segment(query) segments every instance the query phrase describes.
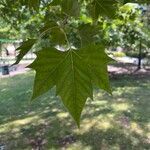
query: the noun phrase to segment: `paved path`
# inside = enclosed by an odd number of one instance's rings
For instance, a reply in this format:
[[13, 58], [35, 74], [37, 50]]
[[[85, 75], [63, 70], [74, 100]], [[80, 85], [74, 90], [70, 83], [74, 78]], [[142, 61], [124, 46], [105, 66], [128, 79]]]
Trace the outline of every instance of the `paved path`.
[[[108, 71], [112, 74], [130, 74], [135, 73], [135, 71], [137, 67], [137, 61], [139, 61], [135, 58], [127, 57], [122, 57], [120, 58], [115, 58], [118, 63], [117, 63], [114, 65], [109, 65], [108, 67]], [[6, 78], [12, 76], [16, 76], [14, 75], [25, 73], [31, 69], [25, 68], [28, 64], [29, 64], [33, 62], [33, 60], [24, 60], [20, 62], [21, 63], [15, 66], [10, 67], [10, 74], [8, 75], [2, 75], [0, 71], [0, 78]], [[142, 73], [146, 74], [146, 73], [150, 74], [150, 68], [149, 66], [148, 70], [142, 69], [137, 72], [138, 74]], [[12, 62], [8, 64], [13, 64], [13, 62]]]
[[[137, 67], [135, 66], [137, 65], [122, 63], [118, 63], [118, 65], [110, 65], [108, 66], [108, 70], [110, 74], [131, 74], [135, 73], [135, 71]], [[13, 70], [9, 72], [11, 73], [8, 75], [4, 75], [0, 74], [0, 78], [5, 78], [13, 76], [20, 74], [21, 74], [25, 73], [31, 69], [27, 68], [24, 68], [29, 64], [20, 64], [22, 65], [13, 66], [15, 67], [10, 69]], [[148, 70], [142, 69], [137, 72], [136, 73], [137, 74], [149, 74], [150, 76], [150, 67]], [[16, 67], [16, 70], [15, 68]]]
[[27, 68], [24, 68], [29, 64], [23, 64], [19, 65], [13, 66], [10, 68], [10, 72], [9, 75], [2, 75], [2, 73], [0, 73], [0, 78], [5, 78], [13, 76], [20, 74], [21, 74], [25, 73], [31, 69]]

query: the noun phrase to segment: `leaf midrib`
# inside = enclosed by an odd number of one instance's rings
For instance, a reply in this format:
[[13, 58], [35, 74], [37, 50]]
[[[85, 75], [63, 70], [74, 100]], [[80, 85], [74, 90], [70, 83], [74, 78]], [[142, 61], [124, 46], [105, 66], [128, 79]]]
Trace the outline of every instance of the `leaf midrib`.
[[70, 52], [71, 60], [71, 68], [73, 73], [71, 74], [73, 74], [72, 81], [74, 86], [73, 87], [73, 92], [72, 90], [73, 94], [73, 102], [75, 105], [76, 106], [77, 106], [76, 95], [76, 90], [75, 77], [75, 72], [74, 68], [75, 70], [74, 66], [73, 53], [72, 55], [73, 51], [73, 50], [68, 51]]

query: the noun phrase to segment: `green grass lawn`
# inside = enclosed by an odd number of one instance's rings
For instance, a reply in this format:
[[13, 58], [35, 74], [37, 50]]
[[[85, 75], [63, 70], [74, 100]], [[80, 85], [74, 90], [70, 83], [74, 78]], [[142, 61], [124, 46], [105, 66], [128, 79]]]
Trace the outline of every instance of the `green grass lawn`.
[[31, 103], [29, 100], [31, 96], [34, 76], [32, 71], [23, 75], [19, 75], [11, 78], [0, 79], [0, 145], [5, 145], [7, 150], [30, 150], [36, 148], [39, 141], [39, 146], [43, 144], [42, 149], [47, 150], [65, 149], [70, 150], [150, 150], [150, 77], [136, 78], [132, 76], [127, 76], [115, 77], [111, 82], [113, 89], [113, 97], [102, 91], [95, 90], [94, 95], [94, 101], [88, 100], [81, 119], [81, 126], [79, 130], [75, 123], [63, 106], [59, 98], [55, 97], [55, 90], [50, 91], [36, 101]]

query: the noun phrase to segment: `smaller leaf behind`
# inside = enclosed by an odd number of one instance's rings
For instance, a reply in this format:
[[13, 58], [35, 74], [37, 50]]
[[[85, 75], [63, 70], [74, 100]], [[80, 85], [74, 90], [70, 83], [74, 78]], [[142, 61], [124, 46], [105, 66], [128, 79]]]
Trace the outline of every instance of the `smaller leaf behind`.
[[44, 36], [48, 36], [48, 37], [52, 44], [53, 43], [55, 45], [62, 45], [66, 43], [66, 40], [65, 35], [61, 28], [57, 23], [53, 21], [48, 21], [50, 22], [46, 22], [43, 28], [40, 29], [41, 34], [44, 38]]
[[17, 55], [17, 59], [15, 63], [12, 65], [15, 65], [19, 63], [22, 59], [30, 50], [35, 43], [36, 41], [36, 39], [28, 39], [27, 41], [23, 42], [21, 46], [16, 49], [18, 52], [19, 50], [19, 54]]
[[60, 5], [62, 0], [52, 0], [54, 1], [50, 2], [50, 6], [55, 6]]
[[87, 8], [88, 8], [88, 11], [91, 17], [95, 20], [97, 20], [99, 16], [107, 17], [112, 18], [113, 18], [117, 9], [117, 4], [120, 2], [117, 0], [93, 0], [93, 2], [89, 4]]
[[32, 10], [38, 11], [40, 6], [40, 1], [42, 0], [28, 0], [28, 5], [31, 10], [34, 9]]
[[63, 12], [68, 15], [71, 16], [78, 17], [80, 12], [80, 9], [78, 0], [62, 0], [62, 5], [61, 3], [62, 8], [62, 12]]
[[90, 43], [94, 43], [95, 42], [94, 37], [99, 31], [97, 27], [93, 26], [89, 23], [87, 24], [83, 24], [78, 27], [80, 38], [81, 38], [82, 46], [88, 45]]

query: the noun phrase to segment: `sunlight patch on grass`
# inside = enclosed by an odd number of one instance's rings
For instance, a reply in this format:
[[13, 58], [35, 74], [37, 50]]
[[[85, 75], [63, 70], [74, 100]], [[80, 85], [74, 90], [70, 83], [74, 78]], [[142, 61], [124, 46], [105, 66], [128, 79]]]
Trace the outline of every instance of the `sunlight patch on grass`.
[[[114, 118], [115, 117], [115, 113], [108, 113], [107, 115], [106, 113], [106, 118], [109, 119], [109, 120]], [[104, 117], [104, 116], [103, 115], [103, 117]]]
[[40, 120], [41, 119], [40, 116], [36, 115], [37, 116], [28, 117], [24, 119], [21, 119], [13, 121], [0, 125], [0, 133], [8, 132], [10, 130], [16, 131], [15, 132], [20, 130], [20, 126], [21, 127], [25, 125], [36, 121], [36, 120]]
[[150, 121], [148, 124], [147, 122], [146, 128], [148, 129], [149, 133], [149, 138], [150, 136]]
[[106, 129], [112, 128], [112, 123], [111, 122], [107, 120], [104, 120], [98, 124], [97, 125], [96, 127], [103, 130], [108, 130]]
[[94, 99], [98, 99], [101, 100], [103, 98], [104, 94], [107, 94], [103, 92], [105, 91], [97, 90], [99, 91], [94, 91], [93, 97]]
[[94, 119], [90, 120], [91, 119], [86, 119], [82, 120], [82, 122], [80, 126], [80, 129], [76, 128], [75, 127], [74, 132], [78, 133], [79, 134], [83, 134], [87, 132], [88, 132], [93, 126], [94, 128], [97, 123], [98, 122]]
[[41, 113], [45, 113], [46, 114], [50, 112], [50, 108], [48, 106], [48, 110], [47, 108]]
[[7, 89], [5, 88], [0, 91], [3, 92], [7, 91]]
[[112, 104], [111, 107], [116, 111], [124, 111], [129, 110], [129, 108], [133, 107], [127, 103], [114, 103], [116, 104]]
[[144, 132], [142, 128], [135, 122], [131, 122], [131, 130], [132, 132], [136, 132], [138, 134], [142, 136], [143, 134], [144, 136]]
[[134, 87], [136, 86], [131, 87], [129, 86], [125, 86], [123, 87], [119, 87], [114, 90], [116, 91], [113, 91], [113, 95], [116, 96], [121, 96], [126, 93], [127, 94], [131, 94], [135, 93], [135, 91], [139, 90], [139, 87]]
[[82, 143], [81, 142], [77, 142], [75, 143], [70, 145], [66, 148], [64, 149], [69, 150], [92, 150], [92, 147], [90, 146], [86, 146]]
[[69, 115], [68, 113], [62, 112], [60, 114], [59, 112], [56, 116], [61, 119], [67, 118]]
[[104, 100], [100, 100], [96, 98], [98, 97], [95, 97], [95, 100], [89, 103], [91, 104], [98, 105], [103, 105], [101, 106], [106, 105], [108, 104], [108, 101]]
[[99, 130], [104, 130], [104, 131], [113, 127], [112, 121], [107, 118], [107, 119], [96, 120], [98, 119], [96, 118], [94, 119], [84, 119], [81, 123], [80, 129], [78, 130], [79, 129], [74, 129], [74, 133], [75, 132], [79, 134], [83, 134], [87, 132], [92, 128], [101, 129]]
[[[59, 110], [57, 108], [53, 108], [52, 111], [53, 112], [57, 112]], [[48, 108], [49, 110], [49, 107]]]

